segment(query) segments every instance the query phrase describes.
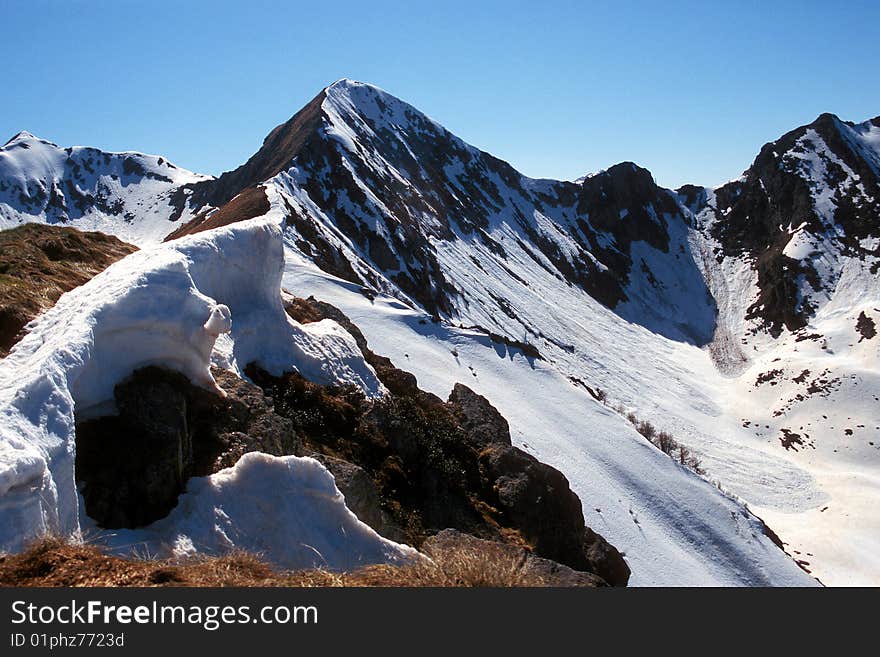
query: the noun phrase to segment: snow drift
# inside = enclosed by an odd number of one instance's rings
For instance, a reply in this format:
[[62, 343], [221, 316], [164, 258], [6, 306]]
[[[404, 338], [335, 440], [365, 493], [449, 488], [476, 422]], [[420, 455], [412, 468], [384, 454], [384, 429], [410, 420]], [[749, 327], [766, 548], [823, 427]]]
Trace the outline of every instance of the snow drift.
[[325, 568], [335, 570], [350, 570], [376, 563], [403, 563], [420, 558], [417, 551], [384, 538], [358, 519], [348, 508], [330, 473], [317, 460], [293, 456], [279, 457], [254, 452], [243, 455], [235, 466], [210, 476], [191, 479], [177, 506], [167, 517], [139, 530], [121, 530], [103, 537], [109, 547], [127, 551], [134, 548], [157, 557], [223, 553], [241, 546], [258, 553], [278, 567], [289, 569]]
[[[47, 532], [76, 534], [83, 524], [74, 477], [75, 419], [113, 412], [113, 386], [137, 368], [158, 364], [181, 372], [197, 385], [217, 389], [210, 371], [212, 352], [216, 362], [237, 372], [251, 361], [276, 374], [295, 368], [308, 378], [323, 383], [355, 384], [369, 396], [381, 395], [384, 390], [349, 334], [330, 320], [303, 327], [289, 318], [283, 310], [280, 288], [284, 259], [280, 230], [269, 222], [254, 221], [137, 252], [108, 268], [85, 285], [62, 296], [57, 305], [27, 326], [27, 335], [0, 364], [0, 549], [16, 550], [31, 539]], [[291, 466], [291, 476], [302, 470]]]

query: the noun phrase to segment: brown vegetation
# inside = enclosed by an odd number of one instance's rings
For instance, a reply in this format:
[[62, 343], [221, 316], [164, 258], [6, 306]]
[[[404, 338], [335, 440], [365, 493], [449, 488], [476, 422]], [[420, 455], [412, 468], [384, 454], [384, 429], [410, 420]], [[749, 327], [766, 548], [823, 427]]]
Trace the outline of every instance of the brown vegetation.
[[243, 221], [264, 215], [270, 210], [270, 203], [262, 186], [247, 188], [220, 208], [212, 212], [204, 211], [198, 214], [191, 220], [168, 235], [164, 241], [169, 241], [177, 238]]
[[111, 236], [95, 232], [81, 232], [71, 228], [33, 224], [26, 224], [0, 233], [0, 357], [4, 356], [21, 337], [23, 327], [41, 312], [53, 306], [63, 293], [83, 284], [114, 262], [137, 250], [134, 246], [125, 243]]
[[332, 572], [321, 570], [287, 571], [274, 570], [256, 555], [240, 552], [214, 557], [201, 557], [185, 560], [134, 560], [105, 554], [97, 546], [72, 543], [58, 538], [44, 538], [21, 554], [0, 557], [0, 586], [25, 587], [168, 586], [211, 587], [221, 586], [240, 587], [270, 586], [291, 587], [351, 587], [374, 586], [397, 587], [523, 587], [543, 586], [551, 583], [539, 573], [526, 567], [521, 559], [504, 549], [479, 549], [459, 548], [432, 552], [432, 559], [405, 566], [376, 565], [349, 572]]
[[[690, 469], [697, 474], [702, 475], [706, 474], [700, 461], [687, 447], [681, 444], [668, 432], [656, 429], [650, 421], [642, 420], [632, 411], [627, 412], [621, 405], [613, 406], [613, 410], [630, 422], [643, 437], [663, 452], [684, 466]], [[601, 403], [606, 403], [608, 397], [600, 390], [602, 394]]]

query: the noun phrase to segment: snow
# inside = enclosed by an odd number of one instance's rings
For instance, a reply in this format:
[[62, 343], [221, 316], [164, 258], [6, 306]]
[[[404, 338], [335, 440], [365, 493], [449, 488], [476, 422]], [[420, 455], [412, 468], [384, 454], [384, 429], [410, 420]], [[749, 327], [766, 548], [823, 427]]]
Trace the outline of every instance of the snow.
[[[212, 386], [206, 360], [239, 373], [253, 359], [276, 373], [295, 364], [309, 379], [353, 382], [375, 396], [383, 390], [343, 329], [329, 321], [299, 327], [285, 317], [278, 292], [281, 283], [298, 296], [313, 294], [340, 307], [361, 327], [374, 349], [418, 376], [420, 386], [444, 397], [458, 380], [487, 396], [508, 418], [516, 443], [564, 472], [583, 501], [586, 521], [625, 553], [637, 585], [809, 584], [814, 582], [766, 538], [745, 503], [783, 537], [788, 551], [827, 584], [880, 584], [880, 469], [879, 339], [861, 341], [854, 328], [860, 311], [880, 322], [880, 275], [838, 248], [834, 213], [838, 193], [870, 200], [863, 182], [812, 129], [779, 162], [805, 179], [828, 234], [815, 235], [783, 218], [779, 229], [791, 234], [784, 255], [814, 264], [823, 290], [816, 292], [802, 277], [798, 294], [817, 308], [806, 330], [774, 338], [744, 316], [758, 294], [754, 263], [747, 257], [716, 259], [719, 247], [706, 230], [715, 222], [715, 191], [704, 190], [708, 207], [696, 216], [681, 206], [681, 216], [654, 216], [671, 234], [668, 254], [636, 239], [629, 254], [635, 266], [625, 289], [629, 299], [612, 312], [574, 285], [566, 285], [552, 263], [529, 243], [526, 227], [549, 239], [570, 263], [579, 258], [606, 267], [574, 237], [584, 237], [569, 208], [537, 205], [529, 196], [559, 198], [552, 182], [519, 177], [520, 190], [481, 165], [483, 155], [410, 106], [372, 86], [343, 79], [326, 89], [324, 134], [342, 153], [342, 167], [366, 200], [362, 205], [339, 192], [336, 208], [323, 208], [305, 190], [330, 183], [330, 171], [289, 168], [264, 185], [271, 207], [264, 219], [196, 236], [125, 259], [108, 278], [68, 295], [31, 327], [31, 334], [0, 367], [0, 495], [0, 543], [17, 530], [79, 526], [72, 498], [72, 412], [105, 411], [112, 383], [144, 359], [157, 358]], [[423, 227], [447, 281], [462, 294], [453, 300], [455, 322], [481, 326], [536, 346], [546, 360], [533, 360], [474, 331], [432, 323], [386, 273], [373, 269], [368, 256], [339, 230], [335, 209], [383, 237], [401, 229], [401, 222], [357, 173], [367, 167], [376, 178], [416, 195], [425, 172], [392, 165], [379, 142], [418, 161], [413, 139], [423, 134], [462, 149], [464, 155], [443, 162], [448, 192], [456, 201], [474, 193], [462, 182], [477, 171], [485, 180], [486, 199], [487, 234], [506, 251], [501, 258], [473, 234], [464, 234], [450, 218], [455, 240], [437, 240], [430, 196], [409, 218]], [[92, 181], [135, 210], [135, 221], [98, 213], [70, 220], [73, 226], [106, 230], [137, 244], [151, 244], [170, 232], [168, 195], [193, 174], [176, 170], [171, 184], [150, 178], [119, 185], [102, 173]], [[318, 272], [298, 250], [294, 226], [283, 227], [287, 266], [276, 226], [284, 224], [285, 202], [298, 210], [371, 286], [393, 297], [367, 301], [355, 286]], [[34, 181], [65, 179], [62, 150], [23, 134], [0, 149], [0, 177], [35, 192]], [[715, 486], [685, 470], [644, 441], [620, 415], [593, 400], [570, 376], [606, 392], [610, 401], [670, 432], [698, 456]], [[219, 498], [211, 483], [200, 483], [205, 509], [186, 517], [191, 529], [176, 533], [166, 524], [137, 540], [181, 550], [223, 543], [206, 519]], [[880, 172], [880, 128], [869, 122], [854, 126], [837, 122], [842, 137]], [[11, 211], [0, 190], [0, 227], [54, 218]], [[809, 435], [814, 447], [783, 448], [781, 429]], [[828, 394], [806, 393], [810, 383], [827, 370]], [[222, 533], [235, 534], [248, 520], [239, 516]], [[755, 382], [775, 369], [782, 371], [773, 384]], [[147, 171], [165, 171], [156, 159], [142, 160]], [[610, 236], [599, 232], [597, 247], [613, 246]], [[133, 354], [120, 354], [121, 344], [138, 344]], [[89, 376], [107, 366], [109, 377]], [[74, 149], [79, 162], [91, 153]], [[400, 272], [410, 266], [398, 256]]]
[[[795, 147], [787, 152], [783, 158], [783, 165], [796, 172], [810, 185], [814, 208], [821, 220], [828, 226], [833, 226], [838, 196], [844, 194], [867, 196], [866, 191], [858, 175], [842, 160], [832, 150], [816, 130], [809, 128], [796, 143]], [[845, 128], [838, 120], [838, 129]], [[839, 172], [844, 176], [838, 182]]]
[[[0, 229], [11, 228], [26, 222], [35, 222], [65, 225], [88, 231], [98, 231], [114, 235], [127, 242], [141, 246], [161, 241], [165, 236], [193, 216], [187, 207], [177, 222], [168, 221], [173, 210], [171, 196], [180, 186], [210, 179], [175, 166], [161, 157], [132, 152], [110, 153], [87, 147], [63, 148], [23, 131], [0, 148]], [[84, 210], [78, 207], [76, 199], [81, 196], [93, 199]], [[53, 196], [66, 199], [64, 205], [50, 203]]]
[[[783, 539], [789, 552], [827, 585], [877, 585], [880, 581], [880, 518], [876, 501], [880, 495], [880, 381], [877, 374], [880, 357], [880, 340], [861, 341], [854, 328], [860, 313], [880, 319], [880, 274], [871, 271], [871, 261], [845, 255], [830, 236], [808, 232], [804, 225], [787, 229], [792, 235], [783, 253], [795, 259], [810, 258], [823, 288], [818, 292], [803, 283], [800, 291], [817, 309], [807, 327], [795, 334], [786, 331], [776, 340], [744, 317], [757, 296], [757, 275], [749, 258], [728, 257], [718, 264], [712, 255], [719, 245], [702, 234], [691, 237], [704, 255], [702, 268], [719, 309], [716, 333], [709, 349], [720, 371], [729, 379], [714, 386], [717, 403], [728, 412], [711, 427], [702, 428], [696, 416], [689, 417], [690, 446], [699, 445], [706, 469], [728, 489], [745, 500]], [[782, 446], [783, 429], [798, 434], [807, 445]], [[821, 168], [827, 160], [816, 154], [800, 153], [797, 161], [814, 163]], [[714, 212], [709, 207], [694, 223], [712, 224]], [[758, 383], [760, 377], [779, 371], [772, 382]], [[802, 169], [804, 175], [814, 176], [816, 169]], [[825, 147], [813, 141], [813, 146], [823, 153]], [[822, 176], [812, 178], [818, 190]], [[819, 200], [833, 196], [824, 190]]]
[[516, 350], [492, 343], [484, 334], [431, 323], [426, 315], [407, 308], [395, 300], [378, 296], [372, 303], [359, 294], [358, 287], [327, 275], [290, 252], [283, 284], [303, 295], [312, 294], [339, 307], [362, 329], [372, 348], [416, 376], [420, 387], [445, 398], [459, 380], [488, 398], [509, 421], [514, 443], [564, 472], [584, 504], [586, 522], [624, 552], [632, 571], [632, 585], [807, 585], [816, 584], [763, 534], [758, 520], [737, 503], [651, 446], [622, 418], [598, 403], [549, 364], [525, 357]]
[[278, 567], [286, 569], [318, 568], [344, 571], [379, 563], [404, 564], [420, 558], [418, 551], [383, 538], [348, 510], [331, 474], [315, 459], [291, 456], [275, 457], [260, 453], [247, 453], [234, 466], [207, 477], [191, 478], [177, 505], [168, 516], [142, 529], [99, 532], [93, 539], [122, 554], [148, 554], [155, 557], [183, 557], [198, 554], [221, 554], [237, 549], [245, 549], [256, 553]]
[[[745, 317], [758, 292], [755, 268], [749, 258], [716, 258], [719, 246], [707, 234], [716, 217], [709, 209], [696, 218], [682, 205], [679, 216], [654, 216], [670, 233], [670, 249], [665, 254], [636, 239], [628, 253], [634, 264], [626, 290], [629, 299], [611, 312], [576, 286], [565, 285], [552, 263], [529, 244], [522, 217], [531, 218], [531, 228], [549, 239], [570, 262], [575, 257], [596, 261], [568, 237], [580, 230], [564, 207], [545, 206], [536, 214], [536, 202], [480, 164], [483, 154], [444, 132], [430, 138], [447, 139], [468, 153], [467, 165], [456, 157], [444, 164], [450, 192], [459, 198], [468, 193], [460, 179], [476, 171], [486, 198], [487, 235], [505, 250], [502, 256], [486, 246], [478, 236], [458, 230], [452, 216], [453, 240], [429, 238], [446, 281], [458, 293], [451, 298], [455, 323], [480, 326], [536, 346], [547, 361], [531, 363], [530, 368], [550, 367], [566, 386], [583, 395], [568, 379], [574, 377], [606, 392], [610, 401], [666, 430], [700, 458], [710, 478], [733, 497], [769, 516], [792, 518], [782, 528], [772, 525], [787, 543], [836, 531], [840, 559], [825, 551], [802, 561], [825, 582], [880, 582], [880, 560], [862, 549], [857, 560], [849, 546], [870, 545], [880, 555], [880, 533], [828, 521], [828, 514], [818, 515], [833, 495], [844, 514], [863, 514], [867, 528], [873, 527], [877, 512], [860, 503], [857, 486], [830, 488], [826, 477], [800, 454], [784, 449], [779, 439], [784, 420], [750, 404], [749, 391], [766, 364], [790, 356], [780, 343]], [[372, 87], [342, 84], [329, 98], [335, 128], [357, 138], [353, 152], [382, 179], [416, 176], [417, 172], [398, 171], [381, 156], [388, 140], [405, 147], [422, 124], [406, 105]], [[816, 134], [808, 134], [800, 144], [801, 151], [784, 154], [786, 164], [809, 182], [818, 212], [832, 227], [836, 193], [864, 193], [863, 184]], [[800, 279], [799, 297], [818, 306], [849, 308], [875, 296], [876, 276], [821, 238], [815, 248], [824, 255], [813, 261], [824, 289], [815, 295], [805, 277]], [[564, 471], [583, 498], [589, 521], [591, 496], [602, 498], [591, 482], [602, 468], [583, 455], [585, 442], [592, 454], [598, 449], [587, 438], [608, 420], [589, 405], [580, 412], [593, 423], [578, 436], [567, 435], [555, 417], [544, 417], [541, 433], [547, 436], [541, 456]], [[392, 280], [370, 265], [369, 256], [339, 234], [332, 212], [323, 212], [304, 190], [308, 172], [297, 172], [297, 178], [282, 175], [269, 185], [312, 217], [318, 232], [341, 251], [358, 273], [379, 291], [417, 308]], [[453, 347], [445, 343], [427, 364], [413, 365], [421, 329], [406, 321], [417, 335], [399, 334], [385, 323], [371, 333], [367, 326], [380, 320], [365, 312], [352, 319], [402, 368], [412, 370], [437, 394], [447, 395], [452, 380], [439, 381]], [[690, 542], [680, 524], [667, 518], [659, 522], [662, 550], [698, 553], [691, 571], [673, 556], [680, 582], [759, 581], [751, 575], [733, 576], [741, 560], [711, 569], [702, 562], [711, 558]], [[557, 410], [562, 404], [557, 385], [532, 380], [515, 401], [502, 383], [484, 393], [511, 419], [520, 414], [540, 415], [539, 400]], [[631, 514], [605, 515], [609, 540], [634, 555]], [[654, 474], [631, 465], [628, 455], [613, 463], [622, 472], [608, 489], [619, 490]], [[637, 583], [668, 582], [647, 548], [638, 558]], [[809, 258], [811, 237], [787, 221], [792, 238], [787, 253]], [[548, 194], [549, 184], [520, 176], [518, 183], [528, 193]], [[815, 416], [829, 401], [819, 398], [794, 401]], [[484, 380], [485, 364], [474, 371], [457, 369], [467, 384]], [[873, 425], [876, 406], [850, 413]], [[609, 434], [634, 433], [618, 416]], [[392, 226], [397, 219], [380, 207], [373, 214]], [[829, 173], [836, 166], [846, 174], [834, 183]], [[374, 138], [376, 124], [387, 130], [379, 144]], [[828, 460], [834, 472], [846, 472], [848, 466]], [[714, 519], [708, 522], [715, 533], [727, 530]], [[304, 291], [318, 293], [335, 294], [308, 284]], [[715, 192], [704, 190], [710, 206], [715, 204]], [[338, 299], [345, 310], [358, 299]], [[349, 167], [357, 187], [367, 186]], [[373, 95], [392, 110], [382, 112]], [[296, 240], [288, 237], [287, 244], [295, 253]], [[760, 420], [762, 429], [756, 436], [754, 424]], [[665, 489], [681, 487], [666, 480]], [[430, 236], [430, 216], [423, 225]], [[822, 435], [832, 445], [837, 438]]]
[[807, 258], [815, 249], [811, 239], [812, 235], [802, 230], [797, 230], [783, 250], [783, 254], [788, 257], [797, 260], [801, 260]]
[[44, 531], [75, 534], [82, 524], [74, 480], [75, 418], [113, 412], [113, 386], [137, 368], [157, 364], [182, 372], [198, 385], [217, 389], [210, 370], [211, 359], [237, 372], [252, 360], [274, 373], [294, 369], [317, 382], [358, 385], [372, 398], [385, 392], [371, 367], [365, 363], [352, 336], [330, 320], [302, 327], [284, 313], [280, 285], [284, 262], [281, 232], [275, 222], [255, 220], [139, 251], [119, 261], [86, 284], [62, 296], [56, 305], [27, 326], [27, 334], [0, 364], [0, 549], [16, 549]]

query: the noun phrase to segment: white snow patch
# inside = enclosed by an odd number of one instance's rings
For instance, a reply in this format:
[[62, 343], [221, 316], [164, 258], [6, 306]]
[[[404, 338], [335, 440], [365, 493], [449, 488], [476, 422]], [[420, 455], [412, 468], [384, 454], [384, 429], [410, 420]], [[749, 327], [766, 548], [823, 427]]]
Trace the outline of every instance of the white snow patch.
[[96, 539], [122, 554], [149, 554], [157, 557], [184, 556], [195, 554], [220, 554], [237, 549], [246, 549], [259, 554], [273, 564], [284, 569], [322, 568], [332, 570], [350, 570], [377, 563], [403, 564], [421, 558], [417, 551], [384, 538], [358, 519], [348, 508], [329, 471], [317, 460], [292, 456], [276, 457], [261, 453], [247, 453], [234, 466], [207, 477], [191, 478], [177, 505], [168, 516], [142, 529], [104, 532]]
[[221, 334], [214, 357], [236, 371], [253, 361], [274, 373], [294, 369], [320, 383], [356, 384], [372, 398], [385, 391], [349, 334], [330, 320], [303, 327], [286, 315], [279, 295], [284, 256], [280, 229], [273, 222], [253, 220], [140, 251], [122, 259], [84, 285], [62, 296], [54, 307], [29, 324], [24, 338], [0, 364], [0, 549], [16, 549], [45, 531], [73, 534], [80, 529], [80, 517], [74, 479], [75, 417], [113, 412], [113, 386], [140, 366], [159, 365], [180, 371], [200, 386], [217, 388], [209, 369], [215, 339]]

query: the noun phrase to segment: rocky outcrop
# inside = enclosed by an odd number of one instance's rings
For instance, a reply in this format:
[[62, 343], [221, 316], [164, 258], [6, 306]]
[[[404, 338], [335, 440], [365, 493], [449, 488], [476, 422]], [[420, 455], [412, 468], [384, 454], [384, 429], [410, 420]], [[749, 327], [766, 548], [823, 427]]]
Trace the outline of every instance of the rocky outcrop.
[[601, 577], [593, 573], [575, 570], [557, 562], [539, 557], [523, 548], [505, 543], [480, 539], [453, 529], [446, 529], [428, 538], [422, 546], [422, 551], [429, 556], [441, 555], [448, 560], [451, 554], [459, 552], [500, 553], [526, 576], [541, 582], [546, 586], [557, 587], [593, 587], [608, 586], [607, 582]]
[[508, 421], [486, 399], [461, 383], [456, 383], [448, 400], [459, 419], [469, 441], [475, 446], [481, 449], [493, 445], [500, 445], [511, 446], [511, 442]]
[[333, 475], [336, 485], [345, 498], [346, 506], [363, 522], [370, 526], [381, 535], [392, 540], [400, 541], [404, 539], [404, 533], [391, 519], [383, 508], [378, 488], [364, 469], [347, 461], [320, 453], [312, 453], [308, 455], [322, 463]]
[[354, 391], [316, 386], [293, 374], [274, 378], [252, 366], [246, 373], [275, 400], [277, 412], [292, 418], [308, 449], [356, 464], [371, 477], [379, 496], [381, 509], [400, 527], [408, 543], [419, 546], [429, 534], [452, 527], [483, 539], [510, 543], [531, 549], [536, 555], [596, 574], [611, 585], [626, 585], [630, 570], [618, 551], [585, 525], [581, 503], [563, 474], [512, 445], [507, 421], [490, 402], [463, 384], [456, 384], [447, 402], [418, 388], [414, 377], [371, 351], [363, 335], [339, 309], [317, 300], [290, 298], [286, 302], [287, 310], [301, 322], [332, 318], [351, 331], [364, 354], [392, 395], [377, 402], [368, 402]]
[[148, 366], [117, 385], [114, 394], [118, 414], [79, 421], [76, 430], [76, 478], [89, 516], [104, 528], [140, 527], [163, 517], [173, 508], [189, 477], [208, 475], [235, 464], [243, 453], [257, 451], [280, 456], [299, 453], [301, 444], [290, 421], [274, 413], [270, 402], [259, 388], [226, 371], [215, 369], [213, 375], [227, 394], [225, 398], [192, 384], [180, 373]]
[[856, 326], [856, 330], [860, 336], [859, 342], [872, 339], [877, 335], [876, 324], [873, 318], [866, 315], [864, 311], [861, 311], [857, 319]]
[[[867, 148], [864, 135], [871, 126], [877, 127], [878, 118], [857, 126], [825, 112], [809, 125], [802, 126], [765, 145], [742, 177], [714, 190], [714, 205], [691, 186], [678, 191], [696, 212], [708, 212], [712, 219], [710, 233], [721, 245], [717, 258], [748, 256], [757, 274], [758, 297], [748, 309], [747, 317], [777, 337], [784, 328], [793, 331], [804, 328], [817, 309], [814, 297], [820, 300], [833, 291], [840, 265], [834, 263], [842, 255], [873, 263], [872, 273], [876, 273], [880, 247], [863, 241], [876, 233], [877, 218], [880, 212], [880, 167], [876, 153]], [[814, 245], [805, 253], [792, 257], [784, 251], [796, 233], [801, 233], [800, 240]]]
[[570, 488], [569, 483], [562, 473], [518, 448], [495, 443], [480, 453], [480, 464], [487, 495], [495, 507], [503, 512], [506, 523], [517, 528], [537, 554], [580, 570], [588, 570], [597, 574], [613, 585], [625, 585], [629, 577], [629, 569], [621, 555], [600, 536], [586, 528], [580, 499]]
[[[525, 553], [592, 573], [611, 585], [625, 585], [630, 571], [617, 551], [585, 526], [580, 502], [561, 473], [512, 445], [507, 420], [484, 398], [462, 384], [456, 385], [448, 402], [418, 389], [415, 378], [371, 351], [361, 333], [338, 309], [312, 300], [288, 299], [288, 308], [302, 318], [319, 319], [331, 315], [349, 329], [391, 393], [374, 401], [352, 386], [321, 386], [292, 371], [276, 378], [251, 363], [245, 370], [253, 384], [216, 367], [212, 373], [226, 396], [192, 385], [183, 375], [154, 367], [139, 370], [114, 388], [117, 415], [81, 420], [77, 426], [76, 475], [87, 513], [103, 528], [141, 527], [169, 514], [191, 476], [204, 476], [235, 464], [242, 455], [253, 450], [275, 455], [312, 455], [330, 470], [351, 511], [385, 537], [418, 546], [437, 532], [451, 527], [488, 541], [501, 542]], [[554, 577], [562, 577], [559, 565], [536, 560], [531, 567], [544, 569]], [[591, 578], [566, 572], [564, 578], [585, 582]]]
[[508, 518], [508, 522], [519, 530], [539, 554], [582, 570], [594, 572], [613, 585], [625, 585], [629, 577], [629, 569], [619, 552], [600, 536], [585, 526], [581, 502], [562, 473], [512, 445], [507, 421], [487, 400], [458, 382], [450, 395], [449, 402], [460, 421], [467, 440], [480, 451], [479, 459], [482, 482], [487, 496]]
[[74, 229], [36, 224], [27, 224], [20, 227], [0, 232], [0, 357], [4, 356], [21, 337], [24, 326], [41, 312], [51, 307], [63, 293], [83, 284], [114, 262], [138, 249], [104, 233], [78, 231]]

